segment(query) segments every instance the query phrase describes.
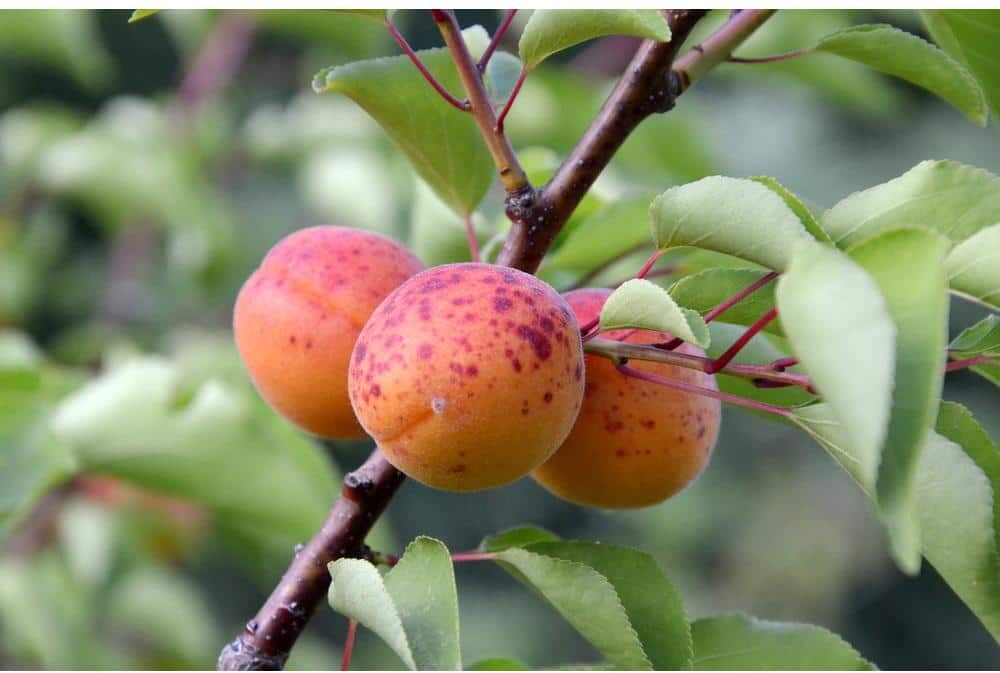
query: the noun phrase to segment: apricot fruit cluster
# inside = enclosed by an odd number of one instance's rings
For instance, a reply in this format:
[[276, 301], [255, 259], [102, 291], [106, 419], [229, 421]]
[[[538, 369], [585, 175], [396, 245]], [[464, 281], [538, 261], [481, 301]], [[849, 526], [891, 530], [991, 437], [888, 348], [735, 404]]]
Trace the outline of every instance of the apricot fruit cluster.
[[349, 376], [349, 395], [362, 426], [375, 440], [388, 461], [409, 476], [430, 486], [455, 491], [470, 491], [503, 485], [521, 478], [550, 457], [568, 435], [580, 409], [584, 391], [582, 346], [578, 324], [565, 300], [547, 284], [521, 271], [487, 264], [463, 263], [440, 266], [421, 272], [403, 284], [377, 308], [360, 335], [352, 357]]
[[373, 311], [391, 291], [424, 268], [421, 262], [403, 247], [385, 236], [355, 229], [333, 226], [317, 226], [292, 233], [276, 244], [241, 289], [235, 305], [233, 325], [236, 345], [258, 391], [276, 410], [309, 433], [329, 438], [360, 438], [366, 436], [352, 410], [347, 390], [349, 358], [358, 336]]
[[[233, 312], [237, 347], [259, 392], [278, 412], [310, 433], [330, 438], [372, 437], [388, 461], [410, 477], [436, 488], [462, 492], [502, 486], [529, 474], [555, 495], [576, 503], [602, 508], [633, 508], [659, 503], [680, 491], [698, 475], [709, 460], [719, 428], [720, 401], [626, 376], [604, 357], [584, 356], [579, 325], [596, 319], [611, 290], [583, 289], [562, 296], [544, 282], [518, 270], [481, 263], [450, 264], [425, 270], [419, 260], [400, 245], [381, 235], [346, 228], [324, 225], [299, 231], [278, 242], [243, 286]], [[715, 378], [699, 371], [650, 362], [632, 362], [632, 368], [715, 390]], [[668, 341], [670, 335], [621, 330], [603, 336], [635, 344]], [[677, 351], [704, 355], [687, 343]]]
[[[533, 478], [552, 493], [575, 503], [601, 508], [634, 508], [657, 504], [674, 495], [694, 480], [708, 462], [717, 438], [721, 411], [719, 400], [685, 392], [626, 376], [617, 370], [611, 361], [598, 356], [587, 356], [585, 392], [583, 405], [572, 431], [555, 455], [531, 474]], [[695, 370], [660, 363], [632, 361], [629, 366], [639, 370], [715, 390], [714, 376]], [[570, 292], [564, 295], [580, 324], [584, 324], [597, 317], [611, 290], [586, 289]], [[603, 338], [636, 343], [652, 343], [670, 341], [669, 335], [640, 331], [624, 330], [602, 334]], [[704, 355], [698, 348], [684, 343], [676, 352]]]

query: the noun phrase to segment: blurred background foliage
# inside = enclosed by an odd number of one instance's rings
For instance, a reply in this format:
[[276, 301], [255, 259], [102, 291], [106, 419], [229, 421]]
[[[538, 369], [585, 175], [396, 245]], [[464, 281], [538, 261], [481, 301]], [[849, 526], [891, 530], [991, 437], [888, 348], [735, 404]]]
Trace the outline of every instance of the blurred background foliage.
[[[373, 121], [345, 97], [313, 95], [308, 82], [320, 67], [399, 52], [379, 24], [331, 12], [265, 11], [244, 14], [171, 10], [130, 26], [123, 11], [4, 11], [0, 16], [0, 553], [0, 667], [205, 668], [262, 601], [300, 543], [317, 528], [337, 491], [338, 477], [371, 450], [367, 442], [322, 443], [302, 435], [265, 406], [248, 382], [232, 343], [229, 319], [239, 285], [278, 238], [302, 226], [331, 222], [379, 231], [409, 244], [428, 265], [468, 259], [462, 223], [415, 174]], [[440, 492], [406, 484], [371, 540], [372, 547], [395, 554], [416, 534], [435, 535], [456, 550], [474, 547], [487, 534], [528, 521], [575, 538], [634, 545], [656, 555], [680, 590], [693, 616], [739, 610], [767, 618], [809, 621], [830, 627], [883, 668], [998, 668], [1000, 655], [990, 636], [928, 566], [912, 581], [894, 570], [868, 500], [819, 447], [798, 431], [729, 408], [711, 468], [687, 491], [661, 506], [630, 512], [597, 512], [558, 501], [529, 481], [473, 496]], [[1000, 173], [997, 128], [980, 129], [926, 93], [833, 57], [819, 57], [760, 66], [725, 65], [683, 98], [672, 113], [647, 120], [626, 144], [557, 242], [588, 232], [552, 255], [540, 274], [559, 287], [618, 282], [633, 273], [647, 253], [634, 247], [648, 238], [647, 195], [709, 174], [772, 175], [816, 207], [828, 207], [850, 192], [893, 178], [924, 158], [955, 159]], [[635, 47], [629, 38], [608, 38], [562, 53], [531, 74], [508, 120], [508, 131], [534, 180], [546, 178], [585, 128]], [[465, 660], [504, 655], [541, 667], [596, 659], [589, 646], [537, 598], [513, 587], [501, 570], [472, 564], [458, 568]], [[792, 50], [847, 24], [881, 21], [922, 33], [914, 12], [782, 11], [742, 51], [749, 56]], [[346, 627], [343, 619], [322, 607], [289, 663], [298, 668], [335, 668]], [[949, 375], [944, 397], [967, 404], [994, 437], [1000, 434], [995, 392], [970, 373]], [[246, 48], [227, 81], [201, 91], [197, 65], [212, 43]], [[496, 184], [474, 218], [481, 243], [494, 249], [505, 228]], [[404, 10], [395, 17], [416, 48], [436, 46], [440, 38], [425, 13]], [[360, 634], [354, 666], [392, 669], [400, 664], [374, 636]], [[498, 11], [463, 11], [459, 20], [495, 29]], [[698, 254], [672, 257], [675, 276], [699, 270]], [[973, 321], [975, 310], [955, 302], [952, 333]], [[523, 11], [504, 47], [513, 49]]]

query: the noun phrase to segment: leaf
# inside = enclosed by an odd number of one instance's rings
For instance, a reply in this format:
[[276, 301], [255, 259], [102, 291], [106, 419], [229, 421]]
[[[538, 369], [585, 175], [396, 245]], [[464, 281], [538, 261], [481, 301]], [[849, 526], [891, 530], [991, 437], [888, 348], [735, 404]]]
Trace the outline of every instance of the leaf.
[[73, 450], [84, 470], [114, 476], [156, 492], [186, 499], [208, 508], [221, 531], [235, 541], [285, 558], [294, 544], [308, 539], [322, 522], [337, 491], [336, 473], [320, 447], [280, 418], [252, 393], [213, 378], [188, 391], [182, 386], [180, 366], [158, 357], [137, 357], [117, 364], [60, 402], [50, 422], [54, 435]]
[[507, 530], [492, 536], [485, 537], [479, 547], [482, 551], [495, 552], [514, 547], [523, 547], [540, 542], [554, 542], [559, 540], [558, 536], [545, 529], [533, 526], [524, 526]]
[[632, 627], [638, 636], [646, 655], [654, 670], [677, 670], [690, 668], [692, 653], [690, 629], [682, 600], [653, 557], [638, 550], [611, 545], [579, 542], [550, 542], [532, 545], [529, 551], [589, 566], [600, 573], [611, 583], [619, 597]]
[[519, 52], [521, 59], [529, 69], [533, 69], [550, 55], [589, 40], [606, 35], [625, 35], [666, 42], [670, 40], [671, 35], [669, 25], [658, 10], [632, 10], [624, 9], [602, 10], [534, 10], [525, 27], [519, 41]]
[[600, 312], [600, 323], [602, 330], [607, 331], [629, 328], [665, 332], [705, 349], [710, 344], [710, 334], [704, 321], [697, 311], [679, 306], [665, 289], [645, 279], [633, 279], [624, 283], [608, 297]]
[[995, 114], [1000, 114], [1000, 72], [997, 68], [997, 62], [1000, 57], [1000, 44], [997, 40], [997, 34], [1000, 29], [1000, 12], [993, 10], [968, 10], [939, 9], [920, 11], [930, 35], [943, 49], [967, 66], [976, 77], [983, 88], [987, 99]]
[[[378, 122], [407, 157], [416, 171], [444, 202], [461, 214], [472, 213], [495, 177], [493, 163], [472, 116], [453, 107], [433, 92], [406, 55], [355, 62], [323, 70], [314, 77], [313, 88], [318, 93], [335, 91], [350, 97]], [[438, 48], [418, 52], [420, 59], [441, 84], [454, 94], [462, 91], [462, 86], [448, 49]], [[473, 56], [483, 53], [489, 40], [483, 27], [475, 26], [462, 32]]]
[[815, 47], [816, 51], [830, 53], [862, 63], [878, 71], [898, 77], [927, 90], [953, 105], [979, 126], [985, 126], [989, 112], [983, 92], [978, 83], [962, 64], [937, 47], [915, 35], [885, 24], [856, 26], [838, 31], [821, 39]]
[[985, 355], [993, 356], [994, 360], [968, 368], [1000, 387], [1000, 340], [1000, 316], [991, 315], [960, 333], [949, 345], [949, 349], [954, 357], [962, 359]]
[[544, 597], [558, 612], [616, 668], [631, 670], [649, 670], [651, 666], [636, 632], [629, 620], [626, 610], [612, 584], [601, 574], [587, 565], [522, 548], [509, 548], [498, 553], [496, 558], [511, 574]]
[[128, 20], [129, 24], [135, 23], [159, 13], [160, 9], [137, 9], [133, 11]]
[[951, 288], [963, 296], [983, 304], [993, 309], [1000, 310], [1000, 222], [982, 229], [954, 247], [945, 262]]
[[[768, 272], [750, 269], [715, 268], [690, 275], [675, 282], [669, 289], [669, 294], [679, 305], [696, 311], [703, 316], [718, 305], [764, 277]], [[749, 326], [774, 306], [775, 282], [770, 282], [756, 290], [751, 294], [721, 314], [719, 319], [732, 324]], [[774, 319], [763, 329], [778, 335], [783, 335], [780, 321]]]
[[546, 271], [559, 270], [573, 271], [583, 274], [599, 267], [645, 244], [652, 246], [649, 236], [649, 196], [613, 201], [582, 220], [566, 239], [562, 245], [545, 259]]
[[502, 107], [511, 94], [521, 72], [523, 65], [515, 55], [504, 51], [496, 51], [488, 62], [484, 75], [485, 83], [491, 99], [498, 107]]
[[98, 13], [90, 11], [68, 11], [64, 9], [11, 9], [4, 11], [0, 27], [0, 54], [6, 54], [32, 63], [37, 66], [57, 69], [70, 75], [80, 84], [92, 92], [99, 90], [107, 84], [112, 76], [114, 67], [111, 57], [102, 45], [97, 23]]
[[1000, 178], [985, 170], [950, 161], [924, 161], [897, 178], [863, 191], [857, 192], [843, 199], [821, 217], [821, 223], [839, 247], [847, 247], [883, 232], [903, 226], [918, 226], [932, 229], [958, 243], [996, 222], [1000, 206]]
[[862, 658], [858, 652], [840, 637], [820, 627], [806, 624], [766, 621], [745, 615], [735, 614], [700, 619], [691, 624], [694, 643], [694, 670], [873, 670], [873, 666]]
[[[849, 250], [850, 256], [869, 272], [879, 286], [896, 329], [895, 352], [896, 361], [891, 413], [887, 435], [882, 448], [877, 483], [878, 504], [887, 526], [897, 561], [904, 570], [914, 573], [919, 569], [919, 532], [916, 519], [914, 486], [920, 453], [936, 417], [943, 382], [948, 320], [947, 284], [943, 264], [948, 247], [948, 240], [930, 230], [902, 229], [879, 236]], [[865, 369], [855, 369], [848, 373], [858, 377]]]
[[453, 567], [448, 550], [441, 542], [422, 535], [414, 540], [396, 565], [383, 577], [371, 563], [362, 560], [343, 558], [328, 564], [332, 580], [329, 592], [329, 601], [332, 608], [372, 630], [394, 651], [411, 670], [457, 670], [461, 668], [459, 645], [458, 607]]
[[885, 300], [875, 280], [856, 263], [842, 253], [828, 247], [816, 245], [799, 251], [788, 271], [779, 278], [776, 293], [777, 304], [788, 339], [803, 368], [844, 427], [861, 481], [874, 484], [879, 466], [881, 448], [889, 426], [895, 363], [896, 329]]
[[807, 231], [799, 217], [779, 194], [763, 184], [752, 180], [714, 176], [667, 190], [653, 201], [650, 207], [654, 241], [659, 249], [686, 246], [708, 249], [749, 260], [778, 271], [784, 271], [790, 260], [791, 250], [797, 242], [815, 240]]
[[[935, 433], [931, 433], [922, 453], [917, 476], [917, 509], [924, 555], [956, 593], [971, 609], [996, 639], [1000, 642], [1000, 576], [997, 569], [1000, 562], [997, 548], [998, 504], [1000, 500], [1000, 460], [996, 446], [962, 406], [945, 401], [941, 405]], [[825, 447], [858, 482], [871, 498], [874, 491], [874, 481], [867, 478], [856, 468], [865, 458], [855, 452], [827, 404], [815, 404], [795, 412], [798, 423]]]
[[531, 670], [527, 666], [518, 660], [512, 658], [494, 657], [479, 660], [466, 667], [466, 670], [485, 671]]
[[780, 196], [786, 204], [798, 217], [805, 229], [818, 241], [832, 244], [832, 241], [827, 233], [819, 224], [815, 217], [806, 205], [793, 193], [781, 184], [775, 178], [767, 176], [752, 176], [750, 180], [763, 184]]

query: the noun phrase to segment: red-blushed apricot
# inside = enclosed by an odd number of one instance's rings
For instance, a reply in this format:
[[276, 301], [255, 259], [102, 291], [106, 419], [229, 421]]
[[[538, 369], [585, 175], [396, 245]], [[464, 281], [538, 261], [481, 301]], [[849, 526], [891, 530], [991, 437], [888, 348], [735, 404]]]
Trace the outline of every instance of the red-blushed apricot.
[[[633, 508], [653, 505], [673, 496], [694, 480], [708, 462], [718, 435], [721, 410], [718, 400], [629, 377], [619, 372], [609, 360], [598, 356], [587, 356], [585, 394], [582, 408], [571, 433], [553, 457], [533, 472], [532, 477], [549, 491], [569, 501], [600, 508]], [[665, 364], [633, 360], [628, 364], [633, 368], [713, 390], [717, 389], [714, 377], [699, 371]], [[598, 316], [611, 290], [585, 289], [567, 293], [565, 297], [580, 323], [584, 324]], [[622, 330], [601, 335], [606, 338], [635, 343], [655, 343], [670, 340], [670, 335], [639, 331]], [[703, 351], [684, 343], [676, 352], [704, 355]]]
[[403, 247], [385, 236], [355, 229], [333, 226], [319, 226], [296, 231], [277, 243], [242, 288], [235, 305], [233, 325], [237, 347], [258, 391], [278, 412], [310, 433], [329, 438], [355, 438], [365, 436], [353, 413], [347, 391], [348, 362], [358, 336], [372, 312], [390, 292], [424, 268], [420, 261]]
[[520, 478], [547, 459], [567, 436], [579, 410], [583, 394], [583, 356], [579, 327], [564, 299], [543, 281], [514, 269], [479, 263], [441, 265], [418, 274], [398, 288], [376, 310], [360, 335], [352, 357], [349, 379], [350, 398], [362, 426], [375, 439], [387, 460], [407, 475], [430, 486], [453, 491], [471, 491], [504, 485]]

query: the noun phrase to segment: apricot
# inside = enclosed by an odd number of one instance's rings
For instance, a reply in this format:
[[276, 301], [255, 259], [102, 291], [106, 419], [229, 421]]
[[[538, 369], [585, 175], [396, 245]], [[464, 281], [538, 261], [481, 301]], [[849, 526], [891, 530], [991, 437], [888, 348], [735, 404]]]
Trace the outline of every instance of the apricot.
[[[608, 359], [597, 356], [586, 356], [585, 394], [582, 408], [571, 433], [553, 457], [534, 471], [531, 477], [555, 495], [576, 503], [601, 508], [637, 508], [659, 503], [676, 494], [695, 479], [709, 461], [719, 431], [721, 408], [717, 400], [629, 377], [619, 372]], [[715, 377], [699, 371], [665, 364], [633, 360], [629, 363], [632, 368], [716, 390]], [[598, 316], [611, 290], [586, 289], [569, 292], [565, 296], [579, 323], [584, 324]], [[601, 335], [606, 338], [636, 343], [656, 343], [670, 340], [670, 335], [624, 330]], [[705, 355], [699, 348], [684, 343], [677, 352]]]
[[424, 268], [420, 261], [403, 247], [385, 236], [360, 230], [334, 226], [319, 226], [296, 231], [277, 243], [242, 287], [235, 305], [233, 323], [236, 345], [257, 389], [273, 408], [306, 431], [326, 438], [359, 438], [365, 435], [352, 410], [347, 390], [348, 362], [358, 336], [372, 312], [390, 292]]
[[350, 397], [360, 423], [375, 440], [388, 461], [409, 476], [429, 486], [452, 491], [471, 491], [504, 485], [524, 476], [547, 459], [566, 438], [580, 408], [583, 395], [583, 354], [578, 325], [566, 301], [546, 283], [518, 270], [480, 263], [442, 265], [420, 273], [403, 284], [378, 307], [360, 335], [352, 357], [349, 378]]

